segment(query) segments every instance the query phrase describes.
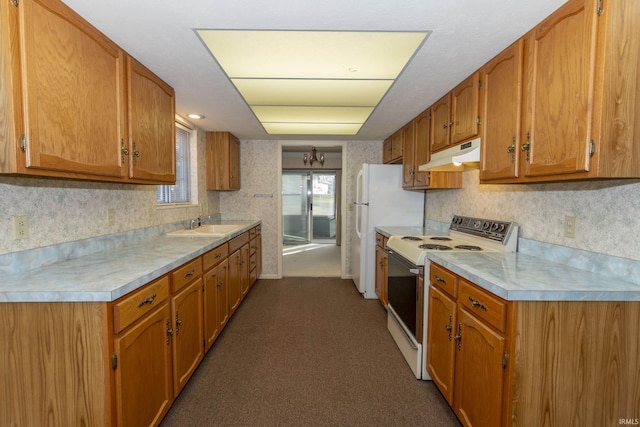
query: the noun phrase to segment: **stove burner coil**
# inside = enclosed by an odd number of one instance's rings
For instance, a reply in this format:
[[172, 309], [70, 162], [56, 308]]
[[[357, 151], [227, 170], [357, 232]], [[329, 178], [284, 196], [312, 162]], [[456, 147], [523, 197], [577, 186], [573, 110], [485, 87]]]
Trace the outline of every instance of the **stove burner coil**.
[[402, 237], [402, 240], [419, 241], [423, 240], [422, 239], [421, 237], [413, 236], [406, 236]]
[[458, 245], [454, 248], [460, 249], [472, 251], [482, 251], [482, 248], [478, 246], [472, 245]]
[[446, 250], [451, 250], [453, 249], [449, 246], [436, 244], [423, 244], [418, 247], [422, 249], [433, 250], [441, 250], [445, 251]]
[[448, 237], [442, 236], [434, 236], [436, 237], [431, 237], [430, 240], [443, 241], [451, 241], [452, 239]]

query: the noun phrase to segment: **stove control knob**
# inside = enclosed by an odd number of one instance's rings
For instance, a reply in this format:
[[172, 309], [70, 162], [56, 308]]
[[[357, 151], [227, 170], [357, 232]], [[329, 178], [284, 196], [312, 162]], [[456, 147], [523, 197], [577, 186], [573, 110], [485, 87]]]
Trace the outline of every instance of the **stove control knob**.
[[492, 232], [493, 231], [497, 231], [499, 227], [499, 224], [497, 223], [493, 223], [491, 227]]
[[489, 230], [491, 225], [490, 222], [486, 221], [488, 222], [484, 222], [483, 227], [484, 230]]
[[478, 220], [476, 220], [473, 225], [474, 228], [476, 229], [480, 229], [480, 228], [482, 224], [482, 222]]
[[505, 229], [505, 224], [500, 224], [498, 228], [498, 231], [503, 232]]

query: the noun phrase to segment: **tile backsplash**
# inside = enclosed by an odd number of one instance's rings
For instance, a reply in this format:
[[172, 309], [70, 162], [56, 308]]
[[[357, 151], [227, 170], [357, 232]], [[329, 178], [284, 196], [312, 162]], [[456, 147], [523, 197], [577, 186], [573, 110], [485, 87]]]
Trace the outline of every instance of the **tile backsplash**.
[[[458, 190], [443, 190], [427, 192], [425, 215], [428, 220], [448, 222], [454, 214], [516, 221], [520, 227], [520, 236], [526, 239], [640, 261], [640, 180], [585, 181], [538, 184], [496, 185], [479, 184], [479, 171], [473, 170], [463, 173], [463, 188]], [[576, 220], [576, 238], [565, 237], [563, 223], [565, 216], [574, 216]]]
[[[204, 160], [205, 133], [197, 130], [197, 157], [195, 161], [202, 165], [198, 170], [196, 178], [198, 183], [198, 204], [179, 208], [156, 208], [156, 186], [91, 182], [6, 176], [0, 176], [0, 254], [15, 252], [94, 237], [117, 233], [162, 224], [172, 223], [195, 217], [201, 214], [214, 214], [219, 212], [218, 192], [206, 192]], [[20, 240], [14, 240], [13, 223], [13, 216], [27, 216], [29, 223], [29, 238]], [[110, 226], [108, 220], [108, 209], [115, 209], [115, 224]]]

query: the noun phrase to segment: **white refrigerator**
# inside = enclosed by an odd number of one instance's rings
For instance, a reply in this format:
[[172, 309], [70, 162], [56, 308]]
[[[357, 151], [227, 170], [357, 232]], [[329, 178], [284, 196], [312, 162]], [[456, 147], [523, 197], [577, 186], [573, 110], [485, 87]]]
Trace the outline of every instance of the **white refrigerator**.
[[402, 189], [402, 165], [368, 164], [364, 163], [358, 172], [355, 185], [355, 199], [352, 203], [354, 218], [351, 246], [351, 268], [352, 278], [358, 290], [366, 299], [374, 299], [378, 298], [375, 292], [375, 267], [376, 226], [422, 226], [424, 212], [424, 191], [410, 191]]

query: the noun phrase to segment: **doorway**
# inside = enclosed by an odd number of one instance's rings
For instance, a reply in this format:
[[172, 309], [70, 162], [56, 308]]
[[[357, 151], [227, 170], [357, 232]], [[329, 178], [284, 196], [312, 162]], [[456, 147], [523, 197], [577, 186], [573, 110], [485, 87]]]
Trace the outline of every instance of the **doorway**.
[[336, 171], [316, 171], [308, 170], [296, 171], [288, 170], [282, 172], [282, 219], [283, 241], [284, 245], [297, 245], [315, 243], [336, 244], [337, 210], [337, 176]]
[[281, 163], [279, 205], [279, 233], [280, 255], [278, 269], [280, 277], [343, 277], [345, 269], [345, 254], [342, 250], [342, 237], [345, 225], [343, 220], [345, 199], [344, 182], [342, 174], [345, 163], [343, 143], [318, 142], [314, 145], [323, 161], [310, 163], [305, 161], [313, 147], [298, 141], [281, 145]]

